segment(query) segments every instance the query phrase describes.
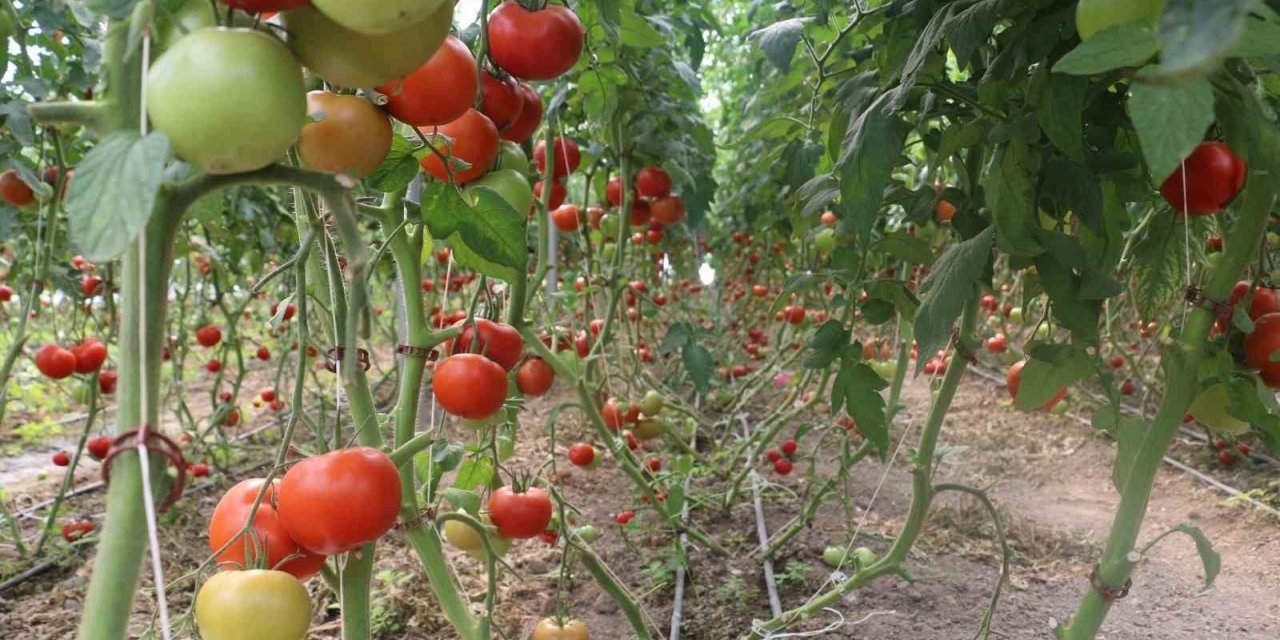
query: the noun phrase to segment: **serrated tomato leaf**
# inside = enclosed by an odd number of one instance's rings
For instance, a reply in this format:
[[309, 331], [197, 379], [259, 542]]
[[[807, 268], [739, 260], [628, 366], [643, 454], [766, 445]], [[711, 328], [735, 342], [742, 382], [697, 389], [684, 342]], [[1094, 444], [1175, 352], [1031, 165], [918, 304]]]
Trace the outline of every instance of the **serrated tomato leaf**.
[[169, 154], [169, 140], [162, 132], [153, 132], [144, 137], [133, 131], [120, 131], [108, 135], [77, 164], [75, 178], [69, 185], [66, 205], [68, 213], [72, 240], [84, 256], [91, 261], [104, 262], [119, 256], [138, 235], [150, 220]]

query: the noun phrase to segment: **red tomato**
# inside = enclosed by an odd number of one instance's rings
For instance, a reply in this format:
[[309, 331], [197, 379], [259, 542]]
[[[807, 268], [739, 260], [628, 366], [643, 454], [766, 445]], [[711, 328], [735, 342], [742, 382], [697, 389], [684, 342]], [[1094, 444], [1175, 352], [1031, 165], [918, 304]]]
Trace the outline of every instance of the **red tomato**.
[[[523, 341], [518, 331], [512, 326], [477, 317], [473, 326], [466, 324], [464, 330], [450, 346], [449, 354], [470, 353], [479, 353], [502, 366], [504, 370], [509, 371], [519, 363], [523, 349]], [[479, 337], [477, 344], [473, 347], [472, 341], [478, 329]]]
[[626, 525], [635, 517], [636, 513], [633, 511], [624, 511], [617, 514], [616, 518], [616, 522], [620, 525]]
[[118, 375], [116, 371], [110, 370], [99, 371], [98, 379], [99, 389], [102, 394], [107, 395], [114, 394], [118, 379]]
[[108, 349], [103, 343], [94, 338], [89, 338], [71, 349], [76, 361], [75, 369], [76, 373], [88, 374], [98, 370], [108, 357]]
[[91, 522], [87, 520], [73, 520], [66, 523], [62, 526], [60, 531], [63, 538], [68, 543], [77, 541], [86, 535], [94, 531], [95, 525]]
[[835, 225], [838, 221], [837, 216], [831, 211], [825, 211], [820, 218], [820, 223], [827, 226]]
[[60, 467], [65, 467], [69, 466], [71, 462], [71, 455], [65, 451], [59, 451], [52, 455], [51, 461], [54, 465]]
[[1246, 164], [1225, 144], [1218, 142], [1202, 142], [1164, 182], [1160, 190], [1164, 198], [1176, 211], [1197, 215], [1208, 215], [1216, 213], [1232, 200], [1243, 186], [1246, 176]]
[[[243, 480], [226, 492], [211, 515], [208, 530], [210, 550], [216, 552], [227, 546], [216, 558], [218, 564], [229, 563], [224, 569], [251, 569], [260, 558], [264, 566], [285, 571], [304, 581], [317, 573], [324, 562], [324, 556], [306, 551], [286, 531], [277, 510], [276, 503], [281, 481], [277, 478], [267, 490], [255, 513], [252, 509], [255, 499], [264, 484], [264, 478]], [[252, 513], [253, 527], [257, 540], [243, 534], [243, 530]], [[299, 556], [281, 565], [282, 560], [290, 556]]]
[[218, 327], [211, 325], [206, 325], [199, 328], [195, 331], [195, 336], [198, 343], [202, 346], [208, 348], [216, 345], [222, 340], [222, 333]]
[[501, 133], [502, 139], [522, 144], [531, 138], [541, 122], [543, 114], [543, 106], [541, 98], [532, 87], [524, 83], [518, 83], [517, 92], [522, 104], [519, 116], [508, 125]]
[[798, 448], [798, 442], [794, 439], [787, 439], [781, 446], [781, 452], [787, 456], [793, 456], [796, 452]]
[[514, 0], [507, 0], [492, 11], [488, 19], [488, 38], [491, 59], [500, 67], [518, 78], [529, 80], [553, 80], [573, 68], [581, 54], [585, 33], [583, 26], [577, 16], [567, 7], [549, 4], [539, 11], [530, 11]]
[[490, 118], [500, 131], [504, 131], [511, 125], [518, 120], [524, 107], [524, 101], [518, 89], [519, 85], [511, 78], [499, 79], [486, 70], [481, 75], [481, 100], [480, 111]]
[[102, 285], [103, 281], [101, 278], [94, 276], [85, 276], [81, 281], [82, 294], [87, 298], [96, 294]]
[[625, 413], [622, 409], [622, 404], [620, 400], [616, 398], [610, 398], [604, 405], [602, 409], [602, 413], [605, 423], [612, 428], [616, 429], [627, 423], [636, 423], [639, 421], [640, 411], [638, 404], [629, 402]]
[[667, 197], [657, 198], [651, 202], [650, 206], [654, 219], [665, 225], [673, 225], [678, 223], [684, 219], [686, 212], [686, 207], [682, 198], [677, 195], [672, 195]]
[[757, 285], [753, 285], [751, 291], [753, 296], [760, 298], [766, 297], [769, 293], [769, 289], [766, 285], [758, 284]]
[[220, 360], [216, 359], [211, 359], [206, 363], [205, 367], [208, 372], [213, 373], [218, 373], [221, 369], [221, 364]]
[[669, 195], [672, 187], [672, 182], [670, 177], [661, 167], [652, 166], [642, 169], [635, 178], [635, 187], [640, 195], [649, 198], [661, 198]]
[[[553, 181], [553, 185], [548, 206], [550, 209], [554, 210], [562, 206], [567, 197], [567, 190], [563, 183], [559, 181]], [[540, 200], [542, 196], [543, 184], [541, 180], [534, 184], [533, 191], [534, 197]]]
[[16, 170], [10, 169], [0, 174], [0, 198], [12, 206], [21, 208], [31, 203], [34, 199], [34, 191], [18, 175]]
[[0, 284], [0, 302], [7, 302], [11, 300], [13, 295], [13, 289], [7, 285]]
[[[568, 176], [577, 170], [581, 162], [580, 148], [574, 140], [558, 136], [554, 140], [555, 152], [553, 176], [557, 180]], [[534, 158], [539, 174], [544, 174], [547, 154], [545, 142], [539, 142], [534, 149]]]
[[390, 458], [379, 450], [367, 447], [353, 447], [311, 457], [293, 466], [284, 476], [278, 489], [278, 507], [280, 520], [291, 537], [303, 548], [316, 553], [331, 555], [348, 551], [377, 540], [394, 525], [399, 512], [401, 499], [401, 482], [398, 470]]
[[576, 466], [586, 468], [592, 466], [596, 458], [596, 450], [589, 444], [580, 442], [571, 446], [568, 451], [568, 457], [571, 463]]
[[533, 357], [528, 360], [522, 365], [517, 373], [516, 380], [517, 386], [524, 395], [536, 397], [544, 395], [554, 383], [555, 375], [554, 369], [541, 358]]
[[788, 475], [793, 471], [793, 464], [790, 460], [783, 458], [774, 462], [774, 468], [776, 473], [783, 476]]
[[[623, 198], [622, 182], [620, 177], [612, 177], [609, 181], [606, 187], [606, 196], [609, 202], [614, 206], [621, 206]], [[637, 199], [637, 195], [633, 188], [632, 197], [633, 200]]]
[[559, 230], [568, 233], [572, 233], [579, 230], [580, 209], [577, 205], [567, 204], [559, 207], [551, 212], [552, 221]]
[[496, 489], [489, 499], [488, 506], [490, 517], [499, 534], [504, 537], [514, 539], [526, 539], [536, 537], [546, 529], [551, 520], [553, 508], [552, 501], [545, 490], [535, 487], [528, 488], [524, 493], [518, 493], [509, 486]]
[[428, 61], [405, 77], [382, 85], [377, 90], [387, 96], [388, 100], [384, 108], [396, 119], [411, 125], [420, 127], [447, 124], [461, 117], [471, 109], [475, 99], [478, 81], [475, 58], [465, 44], [456, 36], [450, 35]]
[[453, 415], [469, 419], [478, 420], [488, 418], [501, 409], [507, 393], [507, 378], [503, 367], [483, 356], [467, 353], [462, 353], [446, 358], [437, 365], [432, 383], [433, 392], [437, 401], [444, 410]]
[[1249, 313], [1249, 317], [1255, 321], [1267, 314], [1280, 311], [1280, 289], [1261, 287], [1254, 291], [1254, 296], [1250, 305]]
[[648, 201], [637, 199], [633, 201], [629, 217], [630, 226], [642, 226], [648, 224], [651, 218], [651, 209]]
[[[1012, 397], [1016, 400], [1020, 383], [1021, 371], [1025, 364], [1025, 361], [1019, 361], [1010, 367], [1007, 373], [1006, 380], [1007, 387]], [[1065, 387], [1058, 390], [1054, 397], [1038, 409], [1041, 411], [1049, 411], [1066, 397], [1067, 390]]]
[[420, 161], [421, 167], [440, 180], [446, 182], [449, 178], [449, 171], [440, 156], [457, 159], [467, 163], [470, 167], [463, 169], [453, 166], [453, 178], [459, 184], [470, 182], [480, 177], [487, 172], [497, 156], [500, 142], [497, 127], [485, 116], [473, 108], [467, 110], [464, 115], [449, 123], [438, 127], [426, 127], [421, 130], [431, 138], [433, 134], [440, 134], [431, 141], [439, 153], [427, 153]]
[[37, 367], [45, 376], [57, 380], [66, 378], [74, 373], [77, 363], [76, 357], [72, 352], [54, 344], [49, 344], [42, 347], [37, 353], [34, 359]]
[[996, 335], [988, 339], [985, 344], [987, 350], [992, 353], [1004, 353], [1007, 348], [1007, 338], [1002, 334], [996, 334]]
[[107, 436], [96, 436], [88, 441], [86, 448], [87, 452], [94, 458], [98, 460], [102, 460], [109, 454], [112, 444], [112, 439]]
[[1245, 338], [1244, 346], [1246, 363], [1251, 367], [1259, 371], [1263, 380], [1269, 387], [1280, 388], [1280, 362], [1272, 362], [1272, 354], [1280, 349], [1280, 313], [1269, 313], [1258, 318], [1255, 322], [1254, 330]]

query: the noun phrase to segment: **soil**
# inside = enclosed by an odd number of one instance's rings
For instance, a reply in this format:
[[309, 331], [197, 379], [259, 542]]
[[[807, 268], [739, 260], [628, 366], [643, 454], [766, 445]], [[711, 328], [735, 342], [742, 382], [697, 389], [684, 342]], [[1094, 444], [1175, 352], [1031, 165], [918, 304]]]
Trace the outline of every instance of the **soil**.
[[[1050, 638], [1052, 625], [1070, 615], [1087, 585], [1087, 576], [1105, 538], [1118, 497], [1110, 481], [1114, 448], [1077, 420], [1042, 414], [1019, 414], [1009, 408], [1003, 390], [972, 376], [964, 384], [946, 421], [941, 444], [947, 450], [936, 479], [985, 489], [1003, 516], [1014, 559], [992, 625], [994, 638]], [[1280, 634], [1280, 536], [1270, 516], [1229, 504], [1185, 475], [1167, 468], [1158, 477], [1142, 541], [1185, 522], [1201, 528], [1222, 555], [1222, 572], [1209, 590], [1203, 588], [1203, 570], [1190, 538], [1173, 535], [1148, 553], [1136, 575], [1131, 595], [1115, 604], [1100, 639], [1276, 639]], [[947, 493], [938, 499], [907, 567], [915, 581], [886, 576], [845, 597], [838, 605], [787, 631], [809, 637], [902, 640], [968, 639], [975, 636], [998, 575], [1000, 554], [989, 519], [974, 499]], [[851, 544], [883, 553], [900, 527], [910, 499], [910, 476], [906, 461], [928, 408], [929, 384], [921, 378], [908, 385], [897, 426], [906, 441], [886, 463], [868, 459], [854, 468], [849, 481], [774, 561], [782, 608], [791, 609], [822, 589], [832, 573], [820, 560], [825, 546]], [[770, 619], [750, 493], [728, 512], [720, 510], [726, 483], [709, 475], [694, 478], [692, 520], [731, 552], [727, 560], [702, 549], [691, 549], [681, 637], [708, 640], [743, 638], [754, 620]], [[578, 523], [593, 522], [604, 533], [593, 548], [642, 602], [658, 636], [668, 637], [677, 558], [670, 538], [658, 529], [654, 514], [641, 511], [623, 538], [612, 517], [621, 510], [640, 507], [627, 479], [607, 462], [594, 472], [568, 468], [560, 454], [558, 470], [547, 472], [579, 512]], [[60, 564], [0, 595], [0, 638], [17, 640], [73, 637], [94, 555], [91, 549], [68, 550], [59, 543]], [[430, 639], [455, 637], [435, 606], [420, 568], [401, 536], [392, 534], [381, 548], [375, 583], [374, 623], [379, 638]], [[507, 559], [514, 571], [503, 571], [494, 623], [510, 638], [527, 639], [536, 620], [555, 612], [560, 549], [536, 540], [517, 543]], [[189, 610], [194, 586], [181, 578], [206, 558], [205, 523], [222, 490], [240, 478], [218, 473], [213, 490], [192, 493], [173, 509], [161, 531], [170, 609], [176, 617]], [[633, 634], [617, 605], [582, 571], [575, 572], [564, 593], [568, 611], [588, 622], [594, 639], [622, 640]], [[783, 478], [759, 465], [762, 503], [769, 532], [782, 530], [796, 514], [818, 433], [804, 436], [795, 473]], [[543, 427], [553, 406], [568, 397], [558, 390], [548, 398], [531, 402], [522, 419], [520, 454], [508, 463], [513, 468], [535, 469], [553, 447]], [[333, 596], [319, 579], [310, 583], [317, 612], [311, 638], [340, 638]], [[449, 555], [475, 608], [484, 608], [484, 567], [464, 554]], [[131, 631], [140, 635], [151, 621], [152, 587], [145, 571]], [[567, 412], [556, 421], [561, 453], [566, 440], [588, 438], [585, 426]], [[828, 439], [814, 462], [819, 477], [828, 477], [836, 467]], [[93, 513], [100, 496], [78, 498], [73, 510]], [[443, 434], [454, 442], [474, 436], [459, 430]], [[829, 423], [817, 414], [795, 425]], [[1252, 470], [1253, 477], [1275, 477], [1275, 470]], [[272, 435], [268, 432], [260, 447], [265, 460]]]

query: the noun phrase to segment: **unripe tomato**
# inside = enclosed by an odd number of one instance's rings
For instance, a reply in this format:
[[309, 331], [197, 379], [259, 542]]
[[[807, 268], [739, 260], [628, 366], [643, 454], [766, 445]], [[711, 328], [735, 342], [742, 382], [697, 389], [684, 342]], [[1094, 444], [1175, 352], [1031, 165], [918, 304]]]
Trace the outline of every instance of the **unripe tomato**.
[[148, 112], [153, 126], [167, 135], [175, 153], [210, 174], [242, 173], [264, 167], [281, 158], [297, 138], [306, 120], [305, 86], [298, 62], [277, 39], [262, 32], [243, 29], [206, 29], [188, 35], [162, 54], [150, 68], [147, 85]]
[[[1025, 361], [1019, 361], [1010, 367], [1007, 373], [1006, 380], [1007, 387], [1010, 394], [1016, 402], [1018, 392], [1020, 384], [1021, 371], [1025, 365]], [[1060, 402], [1064, 399], [1067, 393], [1067, 388], [1063, 387], [1050, 400], [1039, 408], [1040, 411], [1048, 411], [1052, 409]]]
[[549, 4], [540, 10], [530, 11], [514, 0], [507, 0], [496, 7], [488, 17], [488, 38], [491, 59], [500, 67], [512, 75], [527, 80], [553, 80], [573, 68], [581, 54], [585, 33], [582, 23], [569, 7]]
[[392, 124], [381, 111], [367, 100], [354, 95], [339, 95], [324, 91], [312, 91], [307, 94], [307, 111], [309, 118], [298, 139], [298, 152], [303, 164], [321, 171], [346, 174], [358, 180], [369, 176], [382, 164], [391, 148], [392, 140]]
[[655, 416], [662, 412], [665, 407], [665, 398], [662, 394], [655, 390], [649, 390], [643, 397], [638, 404], [642, 413], [647, 416]]
[[1160, 190], [1164, 198], [1176, 211], [1198, 216], [1214, 214], [1221, 210], [1243, 187], [1246, 175], [1246, 164], [1227, 145], [1219, 142], [1202, 142], [1164, 182]]
[[840, 566], [845, 562], [846, 556], [846, 552], [844, 547], [832, 545], [825, 548], [823, 552], [823, 561], [828, 567], [835, 568]]
[[42, 347], [37, 353], [34, 359], [37, 368], [46, 376], [55, 380], [63, 379], [73, 374], [77, 364], [77, 358], [72, 352], [54, 344], [49, 344]]
[[532, 87], [524, 83], [519, 83], [517, 87], [517, 93], [521, 100], [522, 104], [519, 116], [501, 131], [501, 139], [521, 144], [530, 139], [541, 123], [543, 114], [543, 105], [541, 97]]
[[197, 594], [195, 605], [195, 619], [204, 640], [301, 640], [306, 637], [310, 626], [311, 605], [307, 589], [291, 575], [282, 571], [261, 570], [223, 572], [216, 574], [204, 583]]
[[433, 12], [426, 19], [413, 23], [405, 23], [396, 31], [376, 36], [366, 35], [342, 26], [314, 7], [307, 5], [283, 12], [282, 21], [288, 35], [288, 44], [300, 62], [319, 77], [332, 84], [347, 87], [376, 87], [408, 74], [425, 62], [437, 51], [448, 34], [452, 21], [454, 2], [436, 2]]
[[508, 486], [494, 490], [487, 504], [491, 519], [497, 528], [499, 535], [514, 539], [526, 539], [536, 537], [546, 529], [551, 520], [553, 508], [552, 502], [546, 491], [540, 488], [532, 487], [523, 492], [516, 492], [512, 487]]
[[355, 32], [371, 36], [380, 36], [401, 30], [407, 25], [416, 25], [423, 21], [438, 20], [440, 8], [445, 5], [454, 5], [453, 0], [312, 0], [312, 4], [320, 11], [336, 23]]
[[487, 188], [494, 191], [516, 211], [522, 213], [528, 211], [532, 205], [534, 195], [526, 178], [513, 170], [499, 169], [489, 172], [477, 180], [467, 185], [463, 190], [464, 197], [475, 206], [479, 201], [479, 196], [474, 192], [480, 188]]
[[665, 432], [666, 428], [663, 422], [659, 420], [648, 418], [637, 420], [633, 432], [634, 437], [643, 441], [653, 440], [659, 437]]
[[516, 380], [517, 386], [525, 396], [538, 397], [546, 394], [554, 383], [555, 373], [553, 368], [541, 358], [533, 357], [526, 361], [517, 372]]
[[[216, 561], [226, 569], [236, 568], [243, 569], [261, 565], [287, 572], [302, 582], [316, 574], [325, 561], [324, 556], [304, 550], [288, 533], [281, 522], [275, 505], [280, 483], [277, 478], [267, 490], [255, 513], [252, 507], [258, 493], [262, 490], [265, 480], [259, 478], [241, 481], [226, 492], [210, 516], [208, 534], [211, 553], [227, 547], [216, 556]], [[257, 540], [243, 534], [243, 530], [252, 513], [254, 530]], [[281, 565], [282, 560], [292, 556], [291, 560]]]
[[[454, 520], [446, 520], [442, 528], [445, 539], [452, 545], [478, 560], [487, 561], [487, 551], [480, 533], [466, 523]], [[491, 546], [499, 557], [506, 555], [512, 544], [511, 539], [500, 536], [485, 517], [482, 521], [486, 528]]]
[[828, 254], [836, 248], [836, 235], [833, 229], [828, 228], [822, 230], [815, 235], [814, 240], [814, 247], [819, 253]]
[[1218, 383], [1205, 388], [1195, 399], [1188, 410], [1196, 420], [1217, 434], [1232, 436], [1243, 434], [1250, 429], [1250, 424], [1235, 417], [1230, 413], [1229, 408], [1231, 404], [1229, 392], [1225, 385]]
[[523, 179], [528, 175], [530, 168], [528, 157], [518, 144], [505, 139], [500, 143], [499, 153], [494, 166], [494, 170], [509, 170], [517, 174]]
[[387, 96], [388, 101], [384, 107], [396, 119], [411, 125], [421, 127], [447, 124], [463, 116], [473, 105], [477, 89], [476, 61], [471, 52], [458, 37], [450, 35], [428, 61], [402, 79], [394, 80], [378, 87], [378, 91]]
[[399, 513], [401, 490], [399, 472], [390, 457], [378, 450], [366, 446], [338, 450], [308, 458], [291, 467], [282, 480], [278, 492], [278, 508], [280, 520], [289, 534], [302, 547], [317, 554], [332, 555], [352, 550], [378, 539], [393, 526]]
[[485, 174], [497, 156], [499, 143], [498, 130], [488, 118], [472, 107], [461, 117], [443, 126], [421, 128], [438, 153], [427, 153], [420, 161], [421, 166], [441, 181], [448, 181], [451, 173], [440, 157], [460, 159], [470, 166], [465, 169], [452, 167], [453, 180], [459, 184], [471, 182]]
[[669, 195], [672, 187], [672, 181], [667, 172], [660, 167], [652, 166], [642, 169], [635, 178], [635, 188], [640, 195], [647, 198], [662, 198]]
[[27, 206], [34, 201], [34, 191], [19, 176], [16, 170], [10, 169], [0, 173], [0, 196], [6, 203], [19, 208]]
[[[575, 172], [581, 163], [581, 156], [578, 144], [571, 139], [557, 136], [554, 140], [555, 157], [552, 172], [555, 179], [559, 180]], [[545, 171], [547, 152], [545, 142], [540, 142], [534, 147], [534, 159], [538, 173], [542, 175]]]
[[307, 4], [310, 0], [219, 0], [222, 4], [250, 13], [255, 13], [276, 12]]
[[502, 367], [486, 357], [469, 353], [462, 353], [446, 358], [437, 365], [432, 384], [433, 392], [437, 401], [446, 412], [459, 417], [475, 420], [482, 420], [495, 414], [502, 406], [507, 394], [507, 376]]
[[481, 73], [481, 100], [480, 111], [490, 118], [501, 131], [505, 130], [519, 118], [524, 106], [524, 101], [518, 90], [518, 84], [511, 78], [498, 79], [486, 69]]
[[553, 618], [545, 618], [538, 623], [533, 632], [532, 640], [590, 640], [589, 630], [585, 622], [576, 619], [560, 620]]

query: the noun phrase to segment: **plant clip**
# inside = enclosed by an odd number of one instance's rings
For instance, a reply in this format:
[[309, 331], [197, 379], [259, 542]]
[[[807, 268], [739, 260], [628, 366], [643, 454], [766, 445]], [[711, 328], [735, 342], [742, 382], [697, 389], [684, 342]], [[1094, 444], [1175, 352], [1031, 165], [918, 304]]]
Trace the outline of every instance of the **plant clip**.
[[438, 359], [438, 354], [435, 350], [427, 348], [410, 346], [412, 345], [398, 344], [396, 350], [397, 353], [410, 357], [414, 357], [434, 361]]
[[1205, 297], [1202, 290], [1196, 286], [1192, 285], [1187, 287], [1184, 297], [1187, 302], [1193, 306], [1203, 304], [1209, 308], [1214, 314], [1216, 319], [1225, 324], [1230, 324], [1234, 314], [1234, 305], [1217, 300]]
[[[327, 356], [326, 369], [331, 372], [337, 372], [337, 363], [341, 361], [345, 358], [345, 348], [341, 347], [335, 347], [327, 351]], [[357, 349], [357, 360], [365, 372], [371, 368], [371, 364], [368, 351], [361, 349]]]
[[1124, 585], [1118, 588], [1114, 588], [1104, 583], [1099, 574], [1099, 569], [1096, 565], [1090, 575], [1090, 584], [1101, 596], [1106, 602], [1113, 602], [1128, 596], [1132, 584], [1132, 578], [1128, 579]]
[[119, 434], [111, 443], [111, 447], [101, 463], [102, 480], [104, 485], [109, 485], [111, 469], [116, 456], [123, 452], [136, 450], [137, 442], [144, 442], [149, 452], [153, 452], [166, 458], [177, 468], [177, 476], [168, 494], [158, 507], [158, 511], [164, 511], [181, 497], [185, 486], [187, 466], [181, 449], [173, 440], [162, 434], [153, 430], [145, 423], [137, 429]]

